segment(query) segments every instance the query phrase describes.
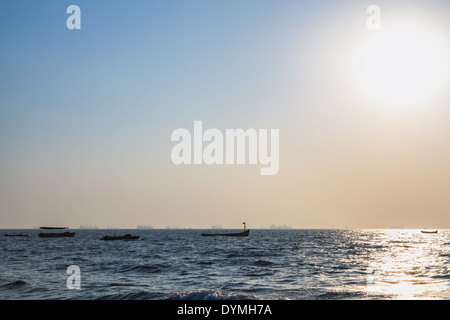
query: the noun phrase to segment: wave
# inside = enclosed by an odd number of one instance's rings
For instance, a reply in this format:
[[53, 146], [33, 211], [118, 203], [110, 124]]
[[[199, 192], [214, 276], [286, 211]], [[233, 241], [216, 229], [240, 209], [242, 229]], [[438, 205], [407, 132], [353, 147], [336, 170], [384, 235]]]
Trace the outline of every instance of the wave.
[[259, 297], [252, 295], [237, 294], [232, 292], [228, 293], [223, 293], [213, 290], [200, 290], [202, 291], [182, 292], [174, 292], [169, 294], [168, 300], [262, 300]]
[[275, 265], [275, 263], [270, 261], [264, 260], [258, 260], [253, 264], [263, 266]]
[[438, 279], [450, 279], [450, 274], [437, 274], [439, 275], [435, 275], [431, 276], [431, 278]]
[[121, 271], [119, 272], [129, 272], [133, 271], [134, 272], [153, 273], [157, 273], [161, 272], [165, 269], [169, 267], [168, 266], [163, 264], [156, 264], [154, 265], [143, 265], [129, 266], [125, 266], [119, 270]]
[[132, 292], [121, 294], [111, 294], [102, 296], [96, 299], [99, 300], [149, 300], [154, 299], [158, 296], [155, 293], [143, 291], [139, 291], [137, 292]]
[[19, 280], [17, 280], [3, 285], [0, 287], [7, 288], [11, 288], [20, 287], [27, 284], [25, 281]]
[[343, 300], [356, 299], [360, 299], [367, 298], [367, 294], [361, 291], [356, 290], [338, 289], [330, 289], [329, 291], [320, 293], [316, 295], [316, 299], [323, 300]]
[[131, 287], [136, 286], [136, 284], [124, 283], [116, 283], [112, 282], [114, 283], [110, 283], [106, 286], [109, 287]]

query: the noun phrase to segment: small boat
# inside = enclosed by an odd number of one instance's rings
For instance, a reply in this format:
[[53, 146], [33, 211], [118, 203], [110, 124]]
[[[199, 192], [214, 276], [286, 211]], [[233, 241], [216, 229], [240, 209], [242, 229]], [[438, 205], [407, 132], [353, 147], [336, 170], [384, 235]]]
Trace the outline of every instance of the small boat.
[[249, 236], [250, 229], [246, 229], [246, 225], [244, 221], [244, 231], [235, 233], [203, 233], [200, 235], [205, 236], [216, 236], [233, 237], [245, 237]]
[[[39, 233], [38, 236], [44, 238], [51, 238], [70, 237], [74, 237], [75, 233], [76, 232], [70, 232], [67, 231], [63, 232], [59, 232], [43, 233]], [[49, 230], [57, 230], [68, 229], [68, 227], [40, 227], [40, 229]]]
[[236, 233], [221, 233], [217, 234], [211, 233], [203, 233], [200, 235], [205, 236], [218, 236], [235, 237], [245, 237], [249, 235], [250, 229], [246, 229], [248, 230], [242, 232]]
[[9, 237], [28, 237], [28, 235], [26, 234], [4, 234], [4, 236]]
[[433, 234], [438, 233], [438, 230], [421, 230], [422, 233], [429, 233]]
[[140, 238], [140, 236], [134, 236], [130, 234], [125, 234], [127, 235], [119, 236], [104, 236], [101, 240], [111, 241], [116, 240], [136, 240]]
[[39, 229], [46, 230], [55, 230], [68, 229], [68, 227], [39, 227]]
[[76, 232], [64, 232], [62, 233], [39, 233], [39, 237], [48, 238], [52, 238], [69, 237], [74, 237], [75, 233]]

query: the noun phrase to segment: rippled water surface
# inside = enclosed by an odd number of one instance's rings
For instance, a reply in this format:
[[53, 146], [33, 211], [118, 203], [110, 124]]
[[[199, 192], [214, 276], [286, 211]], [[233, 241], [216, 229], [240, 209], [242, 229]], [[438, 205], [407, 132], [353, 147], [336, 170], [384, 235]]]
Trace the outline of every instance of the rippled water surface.
[[[252, 230], [248, 238], [201, 237], [202, 230], [76, 230], [75, 238], [38, 238], [39, 230], [2, 230], [0, 237], [0, 299], [7, 299], [361, 299], [450, 299], [450, 231], [441, 230], [436, 234], [423, 234], [418, 230]], [[71, 265], [78, 265], [81, 271], [81, 290], [71, 290], [67, 288], [67, 268]], [[100, 241], [103, 235], [139, 234], [141, 239], [134, 241]], [[29, 235], [22, 238], [4, 237], [5, 233], [20, 233]]]

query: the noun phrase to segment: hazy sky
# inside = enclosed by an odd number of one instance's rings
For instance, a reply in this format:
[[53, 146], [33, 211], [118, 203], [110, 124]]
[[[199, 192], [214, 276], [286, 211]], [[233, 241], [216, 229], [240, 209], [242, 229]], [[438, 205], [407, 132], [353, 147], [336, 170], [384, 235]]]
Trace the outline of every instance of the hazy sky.
[[[0, 8], [0, 228], [28, 228], [45, 225], [78, 227], [89, 222], [100, 227], [134, 227], [138, 224], [203, 228], [218, 225], [228, 228], [239, 228], [244, 220], [250, 228], [287, 224], [297, 228], [381, 228], [395, 226], [410, 228], [450, 228], [450, 95], [447, 91], [450, 83], [450, 3], [446, 1], [334, 1], [267, 0], [69, 1], [1, 0]], [[195, 120], [203, 121], [203, 129], [259, 128], [280, 130], [280, 171], [274, 176], [260, 176], [259, 165], [173, 165], [171, 133], [179, 127], [192, 131]], [[67, 7], [73, 3], [81, 8], [81, 31], [66, 28]], [[381, 30], [368, 30], [366, 8], [372, 4], [379, 5], [381, 12]]]

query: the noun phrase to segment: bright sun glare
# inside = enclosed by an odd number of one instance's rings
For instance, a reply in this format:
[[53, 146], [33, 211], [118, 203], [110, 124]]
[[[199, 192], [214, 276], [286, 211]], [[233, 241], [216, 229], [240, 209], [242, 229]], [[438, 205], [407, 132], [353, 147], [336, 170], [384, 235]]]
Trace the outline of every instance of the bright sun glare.
[[417, 105], [424, 105], [439, 98], [444, 89], [445, 83], [448, 79], [449, 61], [448, 49], [446, 39], [440, 33], [426, 25], [422, 25], [410, 23], [399, 23], [394, 26], [384, 27], [380, 31], [371, 32], [369, 36], [352, 57], [354, 79], [359, 87], [362, 94], [373, 101], [378, 101], [389, 108], [400, 109], [411, 108]]

